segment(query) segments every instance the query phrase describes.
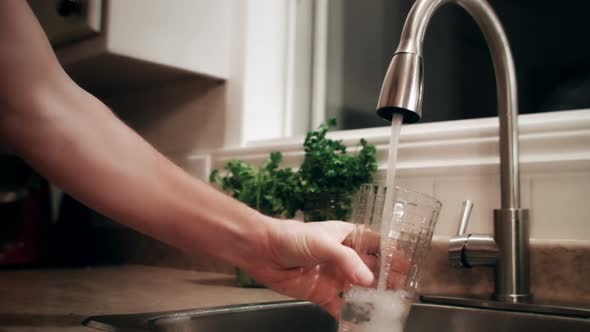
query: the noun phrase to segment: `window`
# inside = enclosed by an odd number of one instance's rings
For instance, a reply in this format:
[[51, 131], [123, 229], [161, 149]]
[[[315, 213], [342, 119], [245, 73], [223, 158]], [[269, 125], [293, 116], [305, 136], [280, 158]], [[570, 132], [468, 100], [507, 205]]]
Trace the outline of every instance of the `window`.
[[[384, 75], [397, 45], [406, 16], [414, 1], [410, 0], [369, 0], [365, 1], [345, 0], [316, 0], [314, 10], [314, 56], [312, 100], [315, 123], [327, 117], [337, 117], [340, 130], [383, 126], [388, 124], [375, 115], [375, 107]], [[590, 107], [590, 43], [587, 42], [590, 26], [587, 16], [590, 11], [590, 2], [582, 0], [567, 1], [567, 5], [551, 0], [526, 1], [522, 0], [490, 0], [504, 27], [510, 42], [516, 64], [519, 94], [519, 110], [521, 114], [585, 108]], [[426, 34], [424, 49], [425, 79], [422, 122], [430, 122], [496, 116], [496, 91], [493, 67], [487, 46], [478, 27], [466, 11], [455, 5], [446, 5], [435, 14]]]

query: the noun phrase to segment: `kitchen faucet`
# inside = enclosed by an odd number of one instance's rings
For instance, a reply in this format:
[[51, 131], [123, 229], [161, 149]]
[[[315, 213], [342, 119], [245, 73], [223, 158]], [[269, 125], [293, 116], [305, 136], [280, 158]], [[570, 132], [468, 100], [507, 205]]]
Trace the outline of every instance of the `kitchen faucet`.
[[449, 257], [452, 264], [458, 267], [495, 266], [495, 288], [493, 299], [502, 302], [518, 303], [529, 302], [532, 298], [529, 285], [529, 249], [528, 210], [520, 207], [520, 197], [517, 110], [517, 84], [513, 59], [507, 38], [499, 20], [490, 5], [485, 0], [417, 0], [410, 11], [404, 25], [399, 45], [392, 59], [383, 83], [377, 107], [378, 115], [391, 121], [393, 113], [402, 113], [406, 124], [420, 120], [423, 94], [423, 42], [426, 30], [433, 14], [445, 3], [454, 3], [460, 5], [473, 17], [482, 31], [491, 53], [495, 71], [498, 103], [501, 191], [501, 208], [494, 210], [494, 235], [464, 234], [472, 204], [469, 200], [465, 203], [458, 234], [449, 241]]

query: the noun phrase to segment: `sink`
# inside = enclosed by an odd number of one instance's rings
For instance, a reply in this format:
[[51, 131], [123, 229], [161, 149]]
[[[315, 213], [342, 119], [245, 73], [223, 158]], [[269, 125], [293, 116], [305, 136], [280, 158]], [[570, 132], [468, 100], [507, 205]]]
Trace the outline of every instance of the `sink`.
[[[83, 323], [88, 326], [107, 331], [155, 331], [188, 332], [192, 331], [291, 332], [324, 332], [337, 331], [338, 323], [328, 314], [319, 307], [308, 302], [300, 301], [277, 302], [210, 308], [171, 312], [102, 316], [90, 317]], [[405, 332], [460, 332], [464, 331], [495, 332], [559, 331], [563, 332], [574, 331], [590, 331], [590, 318], [561, 316], [475, 308], [424, 303], [415, 303], [409, 316]]]

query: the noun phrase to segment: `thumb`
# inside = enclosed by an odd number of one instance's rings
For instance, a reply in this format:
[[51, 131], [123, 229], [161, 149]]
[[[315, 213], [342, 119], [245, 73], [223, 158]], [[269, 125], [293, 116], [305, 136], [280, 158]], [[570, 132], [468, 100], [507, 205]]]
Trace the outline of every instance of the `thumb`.
[[310, 249], [314, 256], [323, 262], [329, 262], [335, 264], [344, 274], [349, 281], [362, 286], [370, 286], [374, 280], [374, 276], [372, 272], [365, 264], [357, 253], [353, 249], [335, 241], [326, 240], [324, 241], [315, 241], [315, 246], [311, 246]]

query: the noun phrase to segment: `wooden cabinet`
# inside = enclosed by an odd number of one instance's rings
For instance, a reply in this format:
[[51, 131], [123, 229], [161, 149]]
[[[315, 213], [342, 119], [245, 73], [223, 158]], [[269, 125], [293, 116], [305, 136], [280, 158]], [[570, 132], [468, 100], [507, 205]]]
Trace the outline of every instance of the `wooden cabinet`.
[[88, 90], [100, 96], [118, 95], [126, 90], [133, 90], [192, 75], [200, 75], [216, 80], [226, 80], [229, 71], [230, 23], [234, 0], [176, 0], [172, 1], [150, 0], [28, 0], [46, 32], [62, 65], [75, 81]]

